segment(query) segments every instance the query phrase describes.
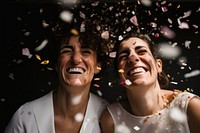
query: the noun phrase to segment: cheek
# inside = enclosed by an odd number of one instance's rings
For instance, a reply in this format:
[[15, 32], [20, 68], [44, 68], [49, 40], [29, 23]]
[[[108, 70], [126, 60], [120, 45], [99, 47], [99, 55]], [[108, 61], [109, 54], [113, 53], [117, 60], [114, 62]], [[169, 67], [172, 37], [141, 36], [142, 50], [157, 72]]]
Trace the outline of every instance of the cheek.
[[125, 62], [121, 61], [119, 61], [118, 66], [118, 71], [120, 69], [124, 69], [125, 66]]
[[94, 71], [97, 66], [97, 60], [93, 58], [85, 58], [85, 62], [87, 62], [88, 66], [91, 67], [92, 70]]

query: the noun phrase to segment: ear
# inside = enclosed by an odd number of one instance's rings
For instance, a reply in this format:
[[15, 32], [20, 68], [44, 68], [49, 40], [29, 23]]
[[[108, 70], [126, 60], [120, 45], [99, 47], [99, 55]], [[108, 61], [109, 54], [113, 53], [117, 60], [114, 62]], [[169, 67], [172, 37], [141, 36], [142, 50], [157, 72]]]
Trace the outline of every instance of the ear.
[[97, 63], [97, 65], [95, 69], [95, 74], [98, 74], [101, 70], [101, 63]]
[[156, 65], [158, 73], [161, 73], [162, 71], [162, 60], [160, 59], [156, 59]]

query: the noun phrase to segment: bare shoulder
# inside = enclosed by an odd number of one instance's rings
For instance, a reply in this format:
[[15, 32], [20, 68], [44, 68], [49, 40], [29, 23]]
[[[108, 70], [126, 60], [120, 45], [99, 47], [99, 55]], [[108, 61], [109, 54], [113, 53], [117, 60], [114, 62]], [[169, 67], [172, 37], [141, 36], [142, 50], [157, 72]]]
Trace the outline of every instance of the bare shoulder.
[[200, 98], [198, 97], [194, 97], [190, 99], [192, 100], [189, 101], [188, 107], [188, 111], [187, 109], [188, 114], [194, 114], [199, 115], [200, 118], [200, 112], [199, 114], [200, 108]]
[[191, 132], [192, 133], [200, 133], [200, 126], [199, 128], [200, 122], [200, 112], [199, 114], [200, 108], [200, 98], [198, 97], [193, 97], [189, 102], [187, 111], [188, 117], [188, 121]]
[[109, 109], [105, 109], [100, 118], [100, 124], [102, 131], [102, 133], [114, 133], [114, 123], [111, 115], [108, 110]]

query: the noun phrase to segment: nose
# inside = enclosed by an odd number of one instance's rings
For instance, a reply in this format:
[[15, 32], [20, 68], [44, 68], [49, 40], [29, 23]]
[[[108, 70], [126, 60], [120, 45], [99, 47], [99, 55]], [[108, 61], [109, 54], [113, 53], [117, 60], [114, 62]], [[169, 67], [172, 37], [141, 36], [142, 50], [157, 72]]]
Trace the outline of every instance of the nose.
[[128, 58], [128, 63], [135, 63], [139, 61], [139, 57], [138, 56], [135, 52], [131, 51]]
[[78, 63], [82, 62], [82, 57], [80, 52], [74, 52], [74, 53], [71, 60], [72, 60], [72, 63], [76, 64], [80, 64]]

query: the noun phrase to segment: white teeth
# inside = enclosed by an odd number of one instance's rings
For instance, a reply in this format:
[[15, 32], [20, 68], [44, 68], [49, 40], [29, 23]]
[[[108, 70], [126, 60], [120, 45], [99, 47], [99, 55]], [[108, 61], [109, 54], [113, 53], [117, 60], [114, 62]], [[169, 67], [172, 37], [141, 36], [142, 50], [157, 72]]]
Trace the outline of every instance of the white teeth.
[[140, 67], [141, 68], [136, 68], [130, 71], [130, 75], [141, 72], [145, 72], [145, 70], [144, 69]]
[[68, 71], [68, 73], [82, 73], [80, 74], [84, 73], [84, 70], [80, 68], [70, 68]]

